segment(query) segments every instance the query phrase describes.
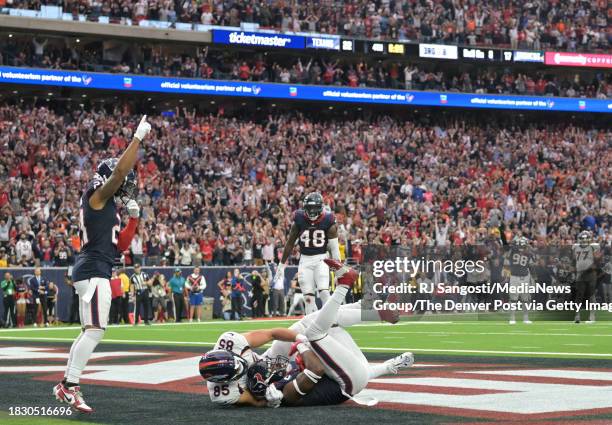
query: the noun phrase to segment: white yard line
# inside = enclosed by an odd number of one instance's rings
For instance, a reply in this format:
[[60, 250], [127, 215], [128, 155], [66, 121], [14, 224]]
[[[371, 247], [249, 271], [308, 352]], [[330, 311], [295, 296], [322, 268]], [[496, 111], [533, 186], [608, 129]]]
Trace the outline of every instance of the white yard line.
[[[392, 347], [372, 347], [366, 346], [360, 348], [365, 351], [400, 352], [412, 351], [413, 352], [451, 353], [482, 354], [504, 354], [513, 355], [517, 354], [524, 355], [550, 355], [612, 358], [612, 353], [584, 353], [562, 352], [519, 351], [476, 350], [454, 349], [420, 348], [414, 348], [406, 347], [402, 348]], [[123, 343], [121, 344], [135, 343], [147, 345], [157, 344], [170, 345], [182, 345], [213, 346], [214, 342], [173, 341], [161, 340], [136, 340], [104, 339], [103, 342], [110, 343]], [[0, 340], [15, 340], [38, 341], [72, 342], [75, 339], [71, 338], [9, 337], [0, 336]]]

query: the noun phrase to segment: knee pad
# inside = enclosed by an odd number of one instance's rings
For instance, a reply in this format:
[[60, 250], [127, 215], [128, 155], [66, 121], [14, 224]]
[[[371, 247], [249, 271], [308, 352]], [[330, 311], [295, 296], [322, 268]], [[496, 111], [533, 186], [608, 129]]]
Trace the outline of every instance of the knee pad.
[[105, 329], [97, 328], [88, 328], [84, 330], [84, 336], [95, 342], [96, 344], [100, 342], [102, 339], [105, 333]]

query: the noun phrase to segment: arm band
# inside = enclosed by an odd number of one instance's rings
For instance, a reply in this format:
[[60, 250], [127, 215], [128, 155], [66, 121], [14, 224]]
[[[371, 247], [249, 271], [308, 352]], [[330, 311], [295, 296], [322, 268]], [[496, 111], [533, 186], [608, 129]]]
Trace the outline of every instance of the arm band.
[[340, 254], [338, 238], [333, 238], [335, 239], [329, 239], [328, 242], [328, 247], [327, 247], [332, 259], [334, 259], [340, 261]]
[[304, 369], [303, 373], [314, 383], [316, 384], [321, 378], [321, 376], [319, 376], [314, 373], [308, 369]]
[[293, 385], [298, 394], [299, 394], [303, 396], [307, 393], [301, 391], [299, 388], [297, 381], [297, 379], [294, 379], [293, 381]]

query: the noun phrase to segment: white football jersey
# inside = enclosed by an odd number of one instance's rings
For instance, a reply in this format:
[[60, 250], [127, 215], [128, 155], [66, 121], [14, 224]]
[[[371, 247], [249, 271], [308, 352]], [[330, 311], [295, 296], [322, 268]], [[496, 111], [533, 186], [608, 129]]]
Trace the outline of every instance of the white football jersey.
[[[246, 390], [247, 378], [245, 373], [242, 377], [237, 380], [226, 383], [219, 383], [207, 382], [207, 386], [210, 398], [213, 403], [228, 405], [235, 404], [239, 399], [242, 393]], [[225, 349], [234, 353], [244, 358], [247, 362], [249, 366], [259, 360], [259, 356], [252, 351], [244, 335], [239, 333], [230, 331], [222, 334], [218, 339], [213, 349]]]
[[586, 246], [582, 246], [579, 244], [574, 244], [572, 248], [574, 256], [576, 263], [576, 268], [577, 272], [581, 272], [592, 269], [594, 266], [595, 259], [595, 255], [599, 250], [599, 244], [593, 243]]

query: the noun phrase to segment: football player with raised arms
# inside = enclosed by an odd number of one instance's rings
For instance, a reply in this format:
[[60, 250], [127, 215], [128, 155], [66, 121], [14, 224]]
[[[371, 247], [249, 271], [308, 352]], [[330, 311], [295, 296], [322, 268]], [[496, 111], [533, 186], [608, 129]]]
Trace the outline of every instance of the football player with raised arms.
[[[529, 241], [525, 236], [516, 237], [510, 250], [506, 255], [505, 265], [509, 271], [510, 279], [508, 284], [512, 287], [519, 287], [522, 285], [533, 285], [530, 269], [535, 264], [534, 256], [529, 247]], [[531, 300], [531, 295], [523, 291], [519, 292], [511, 291], [509, 295], [509, 300], [515, 303], [520, 299], [523, 313], [523, 323], [528, 324], [532, 323], [529, 319], [528, 311], [524, 305]], [[516, 324], [516, 313], [513, 309], [510, 313], [509, 324], [513, 325]]]
[[[89, 413], [94, 411], [85, 401], [80, 390], [79, 382], [81, 374], [98, 343], [102, 340], [108, 320], [112, 297], [110, 283], [112, 268], [116, 255], [129, 246], [137, 228], [140, 209], [135, 200], [137, 189], [136, 175], [134, 171], [140, 145], [152, 128], [144, 115], [141, 120], [134, 134], [133, 140], [119, 159], [113, 158], [104, 160], [97, 166], [97, 171], [81, 197], [80, 216], [80, 234], [82, 246], [72, 271], [72, 279], [79, 298], [79, 306], [82, 331], [73, 343], [71, 347], [64, 379], [52, 389], [57, 400], [68, 404], [78, 411]], [[118, 207], [119, 201], [123, 203], [130, 217], [127, 226], [121, 231]]]
[[283, 279], [286, 263], [296, 242], [299, 242], [300, 256], [298, 268], [298, 283], [303, 293], [305, 304], [305, 314], [307, 315], [317, 310], [315, 299], [315, 289], [323, 304], [330, 298], [329, 285], [329, 268], [323, 260], [329, 257], [336, 260], [340, 260], [340, 254], [337, 228], [334, 215], [331, 211], [325, 211], [321, 194], [316, 191], [305, 196], [303, 203], [303, 208], [294, 212], [293, 224], [290, 230], [274, 280]]

